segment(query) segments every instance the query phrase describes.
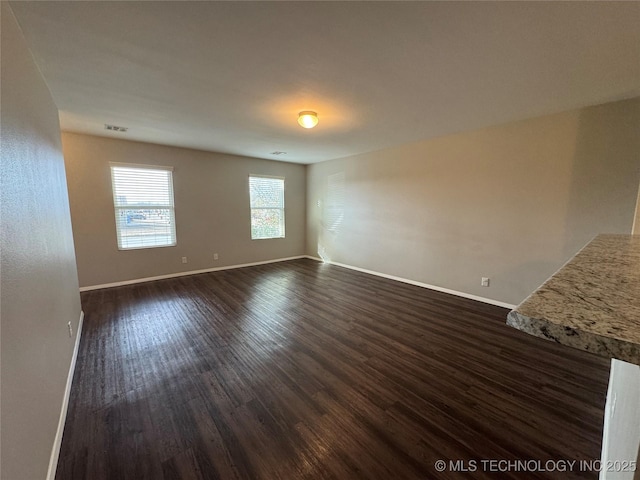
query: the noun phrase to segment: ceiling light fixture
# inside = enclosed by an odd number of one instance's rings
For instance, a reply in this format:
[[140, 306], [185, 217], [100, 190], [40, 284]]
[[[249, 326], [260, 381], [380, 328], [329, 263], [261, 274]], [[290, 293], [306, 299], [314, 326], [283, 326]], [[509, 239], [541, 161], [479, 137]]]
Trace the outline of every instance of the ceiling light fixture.
[[318, 117], [316, 112], [312, 111], [303, 111], [299, 113], [298, 119], [298, 123], [304, 128], [309, 129], [315, 127], [318, 123]]

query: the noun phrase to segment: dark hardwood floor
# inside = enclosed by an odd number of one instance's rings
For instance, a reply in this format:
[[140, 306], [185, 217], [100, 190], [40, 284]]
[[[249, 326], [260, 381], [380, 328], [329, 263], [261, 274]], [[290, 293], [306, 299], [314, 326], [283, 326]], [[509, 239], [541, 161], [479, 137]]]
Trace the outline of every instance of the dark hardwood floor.
[[[68, 479], [289, 479], [572, 478], [598, 478], [593, 472], [514, 472], [487, 472], [479, 460], [575, 460], [599, 458], [609, 361], [527, 335], [504, 325], [508, 310], [308, 260], [298, 260], [83, 293], [85, 322], [56, 479]], [[461, 473], [450, 470], [449, 460], [476, 460], [476, 471]], [[447, 460], [447, 470], [439, 473], [434, 466], [437, 459]]]

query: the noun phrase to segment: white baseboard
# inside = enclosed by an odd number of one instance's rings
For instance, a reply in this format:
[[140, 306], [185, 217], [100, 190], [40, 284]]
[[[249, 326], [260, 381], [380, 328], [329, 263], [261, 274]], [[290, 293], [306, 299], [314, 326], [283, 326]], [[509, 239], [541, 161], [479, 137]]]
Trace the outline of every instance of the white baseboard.
[[516, 308], [516, 305], [511, 304], [450, 289], [445, 288], [379, 272], [337, 262], [330, 261], [326, 261], [318, 257], [307, 255], [295, 256], [242, 264], [219, 267], [161, 275], [104, 284], [80, 287], [81, 292], [147, 282], [152, 281], [204, 273], [261, 265], [305, 258], [342, 267], [361, 272], [429, 289], [489, 304], [511, 309]]
[[373, 275], [429, 289], [485, 303], [509, 309], [515, 309], [516, 305], [503, 302], [458, 291], [437, 286], [387, 274], [337, 262], [323, 260], [323, 259], [307, 255], [306, 258], [330, 264]]
[[60, 451], [67, 414], [71, 389], [73, 379], [75, 370], [81, 336], [84, 317], [84, 312], [81, 311], [77, 329], [75, 343], [66, 384], [59, 420], [57, 431], [51, 453], [47, 476], [47, 480], [54, 480], [56, 472]]
[[254, 266], [306, 258], [306, 256], [304, 255], [282, 258], [263, 261], [225, 266], [221, 267], [216, 267], [192, 271], [180, 272], [169, 274], [123, 281], [104, 284], [80, 287], [80, 292], [128, 285], [178, 277], [212, 272]]

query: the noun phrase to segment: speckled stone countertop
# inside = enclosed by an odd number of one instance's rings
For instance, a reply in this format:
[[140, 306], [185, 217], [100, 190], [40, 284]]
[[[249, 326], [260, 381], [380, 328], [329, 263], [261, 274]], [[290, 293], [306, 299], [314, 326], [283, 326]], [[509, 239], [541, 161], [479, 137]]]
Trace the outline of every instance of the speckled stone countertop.
[[530, 334], [606, 357], [613, 358], [640, 365], [640, 235], [598, 235], [583, 249], [508, 315], [507, 324]]

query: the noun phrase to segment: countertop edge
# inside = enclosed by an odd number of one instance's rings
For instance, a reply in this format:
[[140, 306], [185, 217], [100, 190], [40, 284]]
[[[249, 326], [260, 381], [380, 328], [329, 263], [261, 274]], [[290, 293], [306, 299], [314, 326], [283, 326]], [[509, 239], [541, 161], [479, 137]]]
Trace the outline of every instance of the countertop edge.
[[604, 357], [613, 358], [640, 365], [640, 345], [583, 331], [551, 322], [543, 319], [526, 316], [512, 309], [507, 316], [507, 325], [531, 335], [557, 343]]

